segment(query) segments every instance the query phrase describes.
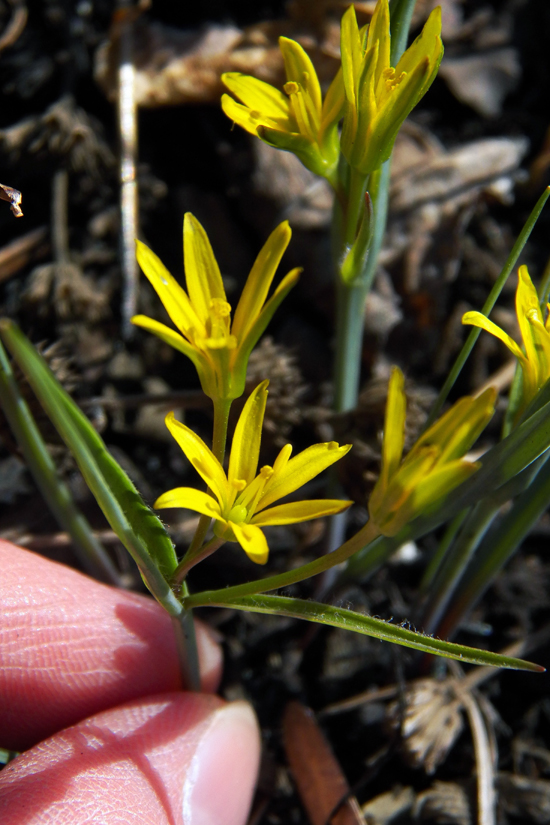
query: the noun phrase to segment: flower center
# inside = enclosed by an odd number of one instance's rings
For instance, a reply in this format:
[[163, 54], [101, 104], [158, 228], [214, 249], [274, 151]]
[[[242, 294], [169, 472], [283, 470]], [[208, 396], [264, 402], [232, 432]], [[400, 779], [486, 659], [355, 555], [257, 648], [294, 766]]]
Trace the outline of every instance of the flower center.
[[235, 523], [239, 524], [243, 523], [246, 519], [248, 514], [246, 507], [242, 505], [235, 505], [229, 513], [227, 520]]

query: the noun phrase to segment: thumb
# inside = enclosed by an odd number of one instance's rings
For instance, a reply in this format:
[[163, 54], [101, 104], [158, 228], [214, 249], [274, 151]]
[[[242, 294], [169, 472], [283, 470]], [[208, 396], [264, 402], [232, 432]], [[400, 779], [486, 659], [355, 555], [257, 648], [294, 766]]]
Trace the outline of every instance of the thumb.
[[260, 738], [253, 710], [244, 702], [226, 703], [216, 697], [202, 694], [172, 693], [141, 699], [94, 716], [55, 735], [18, 757], [0, 772], [0, 821], [5, 825], [28, 825], [52, 823], [63, 825], [97, 822], [107, 825], [123, 822], [130, 825], [245, 825], [259, 765]]

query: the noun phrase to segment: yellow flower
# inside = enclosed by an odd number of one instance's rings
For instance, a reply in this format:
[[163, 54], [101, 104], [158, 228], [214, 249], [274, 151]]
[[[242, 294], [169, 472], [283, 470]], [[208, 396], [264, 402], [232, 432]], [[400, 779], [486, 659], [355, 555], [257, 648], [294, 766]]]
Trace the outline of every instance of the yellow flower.
[[184, 217], [184, 258], [187, 289], [187, 294], [164, 266], [158, 257], [142, 242], [136, 241], [138, 262], [157, 293], [171, 319], [181, 334], [161, 323], [142, 315], [132, 318], [133, 323], [148, 330], [190, 358], [197, 370], [203, 391], [214, 400], [238, 398], [244, 391], [248, 359], [252, 350], [281, 302], [298, 280], [300, 269], [294, 269], [286, 275], [269, 300], [266, 300], [276, 270], [290, 240], [291, 232], [288, 222], [281, 223], [272, 233], [257, 257], [246, 283], [231, 325], [231, 307], [227, 300], [220, 272], [205, 230], [190, 212]]
[[368, 28], [359, 30], [353, 5], [349, 7], [342, 19], [341, 32], [341, 56], [346, 102], [341, 140], [342, 151], [350, 166], [366, 175], [380, 167], [390, 156], [396, 136], [404, 120], [426, 92], [435, 78], [443, 53], [441, 37], [441, 10], [439, 6], [432, 11], [421, 33], [403, 55], [395, 68], [390, 65], [391, 36], [388, 0], [379, 0]]
[[277, 148], [293, 152], [308, 169], [334, 183], [339, 153], [337, 124], [342, 115], [344, 96], [341, 71], [335, 76], [323, 103], [320, 84], [314, 66], [304, 49], [295, 41], [281, 36], [279, 43], [283, 55], [287, 81], [284, 86], [284, 93], [264, 81], [236, 72], [222, 74], [222, 80], [227, 87], [242, 103], [238, 103], [228, 95], [222, 95], [222, 107], [227, 116], [245, 130]]
[[519, 268], [516, 296], [516, 313], [525, 351], [524, 353], [516, 342], [505, 332], [481, 313], [474, 311], [467, 312], [462, 319], [462, 323], [477, 326], [489, 332], [503, 342], [518, 360], [522, 370], [523, 378], [521, 402], [518, 411], [518, 415], [522, 412], [550, 377], [550, 315], [544, 323], [536, 290], [529, 276], [527, 267], [524, 265]]
[[156, 508], [184, 507], [215, 519], [214, 531], [217, 536], [227, 541], [238, 541], [253, 562], [264, 564], [268, 556], [268, 544], [260, 527], [270, 525], [285, 525], [334, 514], [345, 510], [353, 502], [336, 500], [298, 501], [271, 507], [274, 502], [292, 493], [345, 455], [352, 445], [340, 446], [334, 442], [313, 445], [291, 459], [292, 446], [288, 444], [282, 448], [272, 467], [264, 465], [256, 476], [259, 455], [262, 425], [265, 411], [268, 381], [264, 381], [254, 390], [244, 406], [234, 433], [227, 476], [220, 463], [200, 437], [170, 414], [166, 418], [167, 427], [193, 466], [207, 484], [212, 494], [189, 488], [177, 488], [162, 495], [155, 503]]
[[403, 461], [406, 406], [403, 373], [394, 366], [390, 379], [386, 409], [380, 476], [369, 500], [369, 516], [385, 536], [393, 536], [405, 525], [440, 501], [478, 469], [479, 465], [463, 458], [493, 415], [496, 392], [490, 388], [477, 397], [463, 397], [418, 439]]

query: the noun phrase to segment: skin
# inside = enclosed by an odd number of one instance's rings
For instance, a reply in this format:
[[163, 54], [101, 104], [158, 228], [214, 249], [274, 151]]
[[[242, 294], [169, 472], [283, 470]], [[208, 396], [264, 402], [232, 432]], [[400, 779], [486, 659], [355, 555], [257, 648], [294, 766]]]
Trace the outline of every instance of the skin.
[[102, 585], [73, 570], [4, 542], [0, 542], [0, 605], [0, 746], [24, 752], [0, 772], [0, 821], [5, 825], [100, 823], [104, 825], [181, 825], [245, 825], [259, 764], [260, 738], [253, 710], [244, 702], [227, 703], [212, 694], [219, 682], [222, 662], [220, 648], [201, 624], [197, 636], [204, 694], [182, 692], [170, 619], [152, 599]]

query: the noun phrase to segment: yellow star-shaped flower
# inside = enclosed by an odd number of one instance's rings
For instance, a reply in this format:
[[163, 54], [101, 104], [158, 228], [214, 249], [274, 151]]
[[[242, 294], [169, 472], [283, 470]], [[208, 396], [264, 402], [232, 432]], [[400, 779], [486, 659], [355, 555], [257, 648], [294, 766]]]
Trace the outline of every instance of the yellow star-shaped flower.
[[221, 101], [223, 110], [229, 118], [250, 133], [259, 137], [265, 142], [280, 149], [292, 151], [307, 168], [334, 184], [338, 162], [339, 146], [337, 126], [343, 110], [344, 96], [341, 71], [337, 74], [323, 102], [320, 84], [314, 67], [308, 55], [298, 43], [282, 36], [278, 41], [283, 57], [287, 79], [282, 92], [264, 81], [236, 72], [222, 74], [222, 81], [241, 104], [228, 95], [223, 95]]
[[283, 222], [272, 232], [253, 265], [231, 323], [231, 307], [227, 300], [219, 268], [206, 233], [199, 221], [189, 212], [184, 217], [184, 257], [187, 292], [181, 287], [154, 253], [142, 242], [136, 241], [138, 263], [157, 293], [170, 317], [179, 332], [146, 316], [138, 315], [132, 318], [133, 323], [155, 334], [168, 344], [188, 356], [195, 365], [205, 394], [214, 399], [234, 399], [242, 395], [245, 385], [247, 364], [251, 352], [281, 302], [298, 280], [300, 269], [294, 269], [285, 276], [271, 297], [266, 299], [276, 271], [292, 234], [287, 221]]
[[368, 506], [370, 517], [383, 535], [393, 536], [405, 525], [440, 501], [478, 469], [479, 465], [463, 458], [493, 416], [496, 391], [490, 388], [477, 397], [464, 397], [457, 402], [418, 439], [406, 457], [402, 460], [405, 433], [406, 399], [403, 373], [394, 366], [390, 379], [386, 409], [380, 476], [370, 498]]
[[390, 63], [391, 38], [390, 33], [390, 17], [388, 0], [378, 0], [369, 26], [359, 30], [354, 7], [350, 6], [342, 18], [341, 33], [341, 60], [346, 101], [341, 142], [342, 152], [351, 167], [366, 175], [380, 167], [390, 156], [396, 136], [404, 120], [424, 95], [434, 80], [443, 54], [441, 36], [441, 10], [439, 6], [432, 11], [421, 33], [403, 55], [394, 68]]
[[272, 467], [264, 465], [257, 474], [262, 427], [267, 397], [267, 380], [254, 390], [244, 406], [234, 433], [227, 475], [220, 463], [200, 437], [170, 414], [166, 418], [167, 427], [193, 466], [207, 484], [211, 493], [183, 487], [166, 492], [153, 504], [157, 508], [184, 507], [215, 519], [214, 533], [225, 540], [238, 542], [254, 562], [264, 564], [268, 557], [268, 544], [260, 527], [271, 525], [287, 525], [344, 511], [353, 502], [338, 500], [309, 500], [285, 503], [272, 507], [273, 503], [295, 491], [345, 455], [352, 445], [340, 446], [334, 442], [313, 445], [293, 458], [291, 444], [284, 445]]
[[537, 393], [550, 377], [550, 314], [544, 322], [541, 312], [538, 295], [529, 275], [527, 267], [524, 265], [519, 268], [516, 296], [516, 312], [525, 351], [504, 331], [482, 314], [476, 311], [466, 312], [462, 319], [463, 324], [476, 326], [489, 332], [503, 342], [518, 360], [522, 370], [523, 380], [521, 400], [516, 417], [520, 415]]

